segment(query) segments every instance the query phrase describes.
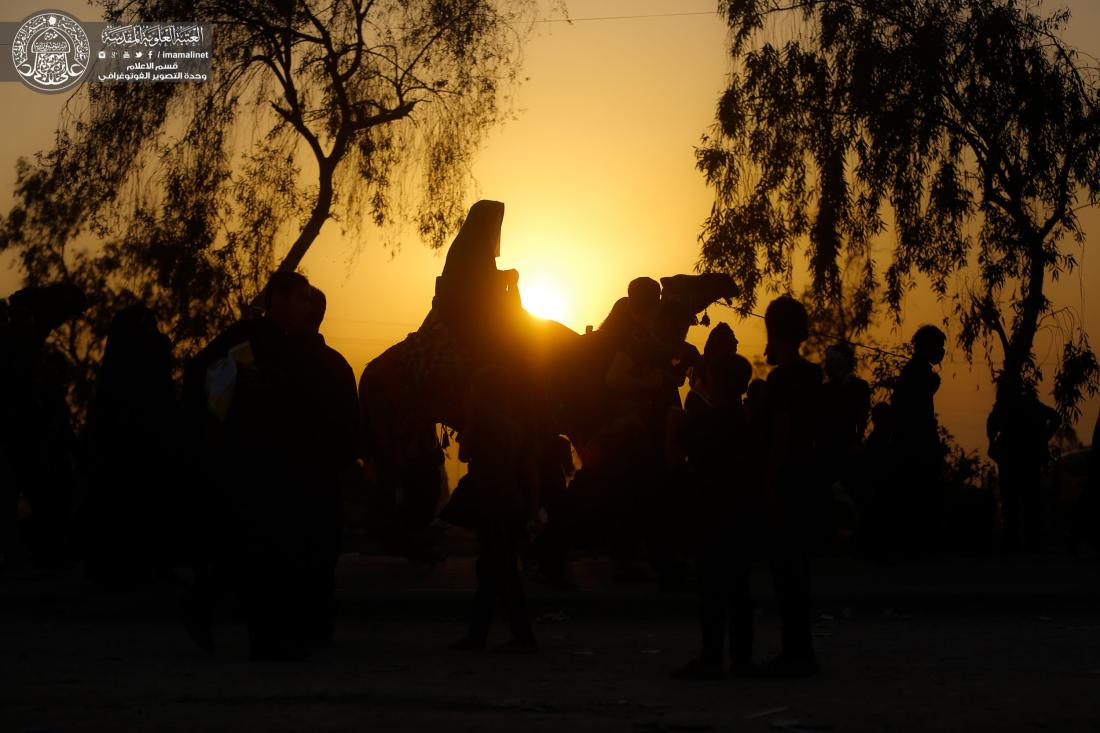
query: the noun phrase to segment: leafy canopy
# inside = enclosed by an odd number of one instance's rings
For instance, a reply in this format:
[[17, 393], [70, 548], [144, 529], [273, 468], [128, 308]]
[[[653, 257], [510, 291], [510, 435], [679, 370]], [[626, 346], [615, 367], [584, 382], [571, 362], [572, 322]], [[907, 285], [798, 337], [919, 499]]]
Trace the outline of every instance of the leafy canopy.
[[[1059, 37], [1069, 20], [1068, 11], [1040, 15], [1037, 2], [1018, 0], [723, 0], [721, 7], [730, 27], [734, 70], [719, 101], [714, 129], [697, 150], [697, 163], [716, 196], [702, 233], [702, 267], [731, 272], [746, 292], [745, 308], [753, 307], [761, 287], [790, 287], [794, 267], [803, 255], [809, 262], [811, 296], [824, 305], [848, 310], [843, 320], [857, 332], [869, 328], [880, 305], [899, 323], [904, 296], [922, 275], [940, 298], [953, 301], [959, 340], [969, 357], [976, 343], [1000, 346], [999, 364], [991, 363], [997, 381], [1018, 389], [1034, 386], [1042, 377], [1032, 349], [1037, 330], [1060, 315], [1043, 291], [1048, 281], [1073, 271], [1077, 263], [1067, 242], [1084, 245], [1078, 208], [1096, 204], [1100, 191], [1100, 120], [1097, 116], [1098, 73]], [[1082, 390], [1096, 391], [1097, 364], [1084, 333], [1072, 322], [1063, 325], [1064, 351], [1056, 381], [1056, 396], [1065, 415], [1075, 417]], [[883, 252], [881, 235], [893, 230], [894, 243]]]
[[14, 252], [28, 284], [70, 279], [90, 292], [90, 330], [83, 325], [62, 334], [61, 342], [74, 360], [88, 362], [97, 352], [112, 313], [137, 300], [153, 308], [173, 335], [180, 353], [187, 354], [239, 314], [261, 289], [273, 268], [296, 268], [326, 222], [334, 218], [356, 240], [368, 223], [393, 231], [403, 222], [411, 222], [426, 243], [439, 248], [464, 215], [470, 161], [485, 132], [510, 114], [508, 91], [518, 79], [522, 42], [538, 7], [533, 0], [100, 0], [108, 22], [199, 20], [213, 24], [213, 79], [205, 84], [84, 84], [68, 102], [52, 148], [19, 163], [14, 206], [0, 226], [0, 249]]

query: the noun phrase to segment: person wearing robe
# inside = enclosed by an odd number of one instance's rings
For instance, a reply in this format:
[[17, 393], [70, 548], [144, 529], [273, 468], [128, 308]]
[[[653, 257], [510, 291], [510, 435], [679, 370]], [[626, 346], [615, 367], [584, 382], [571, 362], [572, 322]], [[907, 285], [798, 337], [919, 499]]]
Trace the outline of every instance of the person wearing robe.
[[[196, 440], [193, 464], [199, 468], [194, 480], [194, 534], [200, 538], [195, 587], [185, 602], [185, 622], [192, 639], [204, 649], [214, 651], [210, 619], [214, 600], [221, 589], [238, 589], [244, 597], [250, 642], [250, 658], [256, 661], [298, 660], [309, 654], [304, 633], [303, 608], [306, 545], [302, 509], [307, 505], [310, 465], [303, 446], [308, 444], [313, 427], [303, 407], [301, 365], [293, 335], [306, 331], [311, 300], [308, 280], [296, 272], [276, 272], [265, 290], [265, 313], [262, 317], [238, 321], [192, 358], [185, 371], [183, 397], [188, 424]], [[232, 391], [217, 389], [223, 383], [232, 384]], [[223, 376], [228, 368], [235, 379]]]
[[361, 444], [359, 403], [354, 373], [347, 361], [339, 352], [327, 345], [319, 331], [326, 309], [326, 297], [317, 287], [311, 287], [309, 311], [305, 331], [291, 335], [293, 356], [300, 362], [295, 371], [300, 383], [301, 409], [307, 428], [301, 449], [306, 481], [302, 520], [306, 525], [304, 609], [305, 637], [313, 645], [324, 646], [331, 642], [334, 632], [333, 618], [336, 565], [340, 555], [343, 531], [342, 483], [357, 472]]
[[22, 563], [24, 546], [29, 546], [32, 562], [45, 567], [64, 567], [72, 561], [71, 537], [77, 444], [67, 400], [70, 364], [65, 357], [46, 343], [51, 333], [67, 322], [80, 316], [88, 306], [84, 293], [72, 283], [25, 287], [8, 296], [0, 329], [0, 467], [6, 475], [0, 489], [3, 518], [0, 523], [0, 549], [7, 563]]
[[83, 516], [86, 568], [92, 579], [111, 587], [126, 587], [151, 579], [155, 573], [168, 573], [181, 558], [178, 521], [180, 501], [179, 467], [182, 457], [179, 408], [172, 376], [172, 348], [170, 340], [159, 330], [154, 313], [142, 305], [124, 307], [112, 320], [89, 414], [87, 433], [90, 485]]

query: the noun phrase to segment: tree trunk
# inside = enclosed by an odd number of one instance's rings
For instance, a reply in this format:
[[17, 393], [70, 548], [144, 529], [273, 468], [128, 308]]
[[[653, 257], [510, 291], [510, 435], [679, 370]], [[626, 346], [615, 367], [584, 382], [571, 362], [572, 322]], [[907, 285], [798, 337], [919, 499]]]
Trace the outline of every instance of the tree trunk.
[[1018, 389], [1022, 384], [1024, 368], [1031, 353], [1045, 299], [1044, 294], [1045, 264], [1041, 240], [1028, 247], [1028, 273], [1020, 316], [1009, 339], [1009, 347], [1005, 355], [1002, 371], [996, 384]]
[[[335, 164], [331, 157], [320, 162], [319, 187], [318, 195], [309, 218], [299, 235], [275, 271], [295, 271], [319, 234], [324, 224], [330, 216], [334, 195], [333, 178]], [[263, 294], [267, 286], [267, 282], [258, 290], [253, 299], [244, 309], [246, 319], [250, 312], [257, 313], [262, 310]]]
[[297, 269], [309, 248], [318, 236], [324, 224], [330, 216], [334, 194], [333, 183], [334, 164], [330, 164], [326, 161], [322, 166], [319, 178], [319, 191], [310, 217], [297, 238], [284, 258], [277, 268], [277, 271], [293, 271]]
[[[997, 393], [991, 415], [998, 414], [1007, 407], [1006, 400], [1013, 400], [1024, 385], [1024, 369], [1031, 353], [1045, 299], [1043, 293], [1045, 274], [1045, 265], [1041, 241], [1028, 247], [1028, 275], [1022, 300], [1022, 310], [1009, 338], [1001, 372], [996, 379]], [[991, 449], [994, 436], [992, 431], [987, 431]], [[1002, 463], [998, 460], [999, 474]]]

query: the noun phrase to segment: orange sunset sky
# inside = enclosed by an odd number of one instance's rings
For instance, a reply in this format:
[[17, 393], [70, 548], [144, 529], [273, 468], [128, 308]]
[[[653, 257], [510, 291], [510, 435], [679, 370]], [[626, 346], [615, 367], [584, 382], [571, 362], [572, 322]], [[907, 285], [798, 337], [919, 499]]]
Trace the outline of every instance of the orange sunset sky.
[[[507, 205], [498, 267], [518, 269], [527, 304], [582, 332], [586, 324], [598, 325], [630, 279], [642, 275], [656, 277], [692, 271], [698, 256], [698, 233], [710, 206], [710, 195], [694, 165], [693, 148], [710, 124], [729, 64], [725, 25], [715, 12], [716, 0], [567, 0], [572, 23], [540, 23], [526, 46], [524, 74], [530, 79], [517, 90], [518, 119], [491, 132], [473, 168], [478, 184], [469, 197], [499, 199]], [[443, 252], [433, 252], [410, 235], [393, 254], [366, 230], [362, 242], [347, 241], [331, 221], [305, 258], [302, 270], [329, 296], [329, 313], [322, 332], [359, 373], [368, 360], [418, 327], [429, 307]], [[0, 136], [0, 210], [10, 208], [15, 160], [47, 146], [66, 95], [40, 95], [14, 82], [0, 84], [4, 134]], [[941, 367], [944, 382], [936, 401], [942, 420], [968, 448], [985, 450], [984, 423], [992, 398], [989, 370], [979, 353], [973, 368], [954, 350]], [[1100, 267], [1087, 250], [1077, 253], [1082, 267], [1049, 290], [1056, 305], [1077, 308], [1087, 330], [1100, 322], [1100, 296], [1090, 297], [1100, 283]], [[1065, 4], [1075, 13], [1066, 39], [1083, 50], [1100, 55], [1100, 43], [1092, 32], [1100, 21], [1100, 3], [1091, 0], [1050, 3], [1047, 12]], [[940, 322], [947, 308], [919, 289], [909, 296], [901, 331], [882, 333], [888, 343], [904, 341], [920, 323]], [[64, 10], [87, 22], [100, 19], [84, 1], [4, 2], [1, 20], [16, 21], [47, 7]], [[727, 320], [737, 332], [742, 352], [751, 358], [763, 354], [763, 324], [755, 318], [742, 322], [730, 311], [718, 307], [709, 313], [713, 321]], [[1051, 373], [1061, 336], [1045, 330], [1038, 339], [1037, 353]], [[1087, 441], [1100, 401], [1088, 401], [1079, 430]], [[0, 297], [18, 287], [18, 272], [0, 267]], [[1082, 212], [1087, 232], [1100, 238], [1100, 212]], [[672, 14], [677, 16], [589, 20], [585, 18]], [[691, 340], [701, 345], [707, 329], [693, 327]]]

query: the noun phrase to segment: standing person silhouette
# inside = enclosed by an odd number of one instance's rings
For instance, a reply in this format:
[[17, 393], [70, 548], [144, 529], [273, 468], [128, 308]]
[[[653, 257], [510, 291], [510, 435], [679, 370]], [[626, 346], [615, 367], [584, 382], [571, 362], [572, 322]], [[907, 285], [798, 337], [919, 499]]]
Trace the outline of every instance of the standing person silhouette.
[[[201, 464], [196, 483], [196, 521], [200, 526], [195, 588], [185, 601], [185, 625], [195, 643], [209, 651], [215, 650], [210, 620], [219, 580], [237, 586], [244, 596], [250, 641], [250, 658], [255, 661], [293, 661], [309, 656], [302, 621], [304, 565], [306, 545], [302, 508], [307, 504], [308, 464], [303, 446], [309, 442], [312, 428], [303, 407], [301, 360], [294, 336], [306, 332], [311, 299], [309, 281], [300, 273], [280, 271], [273, 274], [264, 292], [265, 310], [263, 317], [239, 321], [213, 340], [187, 366], [184, 377], [184, 408], [197, 441], [196, 462]], [[232, 391], [219, 409], [218, 391], [210, 388], [227, 367], [235, 374]]]
[[178, 558], [178, 504], [181, 486], [175, 469], [181, 459], [180, 415], [172, 375], [172, 346], [169, 338], [160, 331], [154, 313], [143, 305], [132, 305], [118, 311], [111, 323], [86, 430], [89, 467], [89, 489], [83, 513], [86, 569], [91, 578], [110, 587], [124, 587], [150, 580], [156, 572], [170, 572]]
[[895, 541], [902, 545], [896, 549], [908, 555], [919, 551], [922, 540], [937, 536], [943, 503], [942, 469], [943, 456], [934, 401], [941, 380], [934, 367], [942, 362], [945, 355], [946, 334], [932, 324], [919, 327], [912, 338], [913, 354], [899, 375], [891, 396], [892, 418], [894, 428], [891, 443], [891, 456], [896, 477], [892, 483], [895, 496], [889, 503], [892, 509]]
[[782, 653], [760, 666], [758, 672], [765, 676], [795, 677], [812, 676], [819, 671], [811, 636], [809, 547], [812, 534], [812, 518], [820, 481], [814, 466], [816, 427], [823, 376], [821, 368], [800, 356], [800, 347], [808, 336], [808, 316], [804, 305], [789, 296], [781, 296], [770, 303], [765, 313], [767, 340], [765, 355], [768, 363], [774, 367], [767, 377], [767, 402], [770, 426], [770, 441], [764, 483], [765, 496], [768, 507], [772, 571], [782, 624]]
[[293, 355], [300, 365], [294, 370], [300, 380], [299, 397], [303, 400], [301, 410], [306, 422], [300, 449], [304, 464], [305, 490], [302, 520], [306, 523], [305, 533], [306, 541], [303, 586], [303, 617], [306, 641], [313, 646], [326, 646], [331, 642], [334, 632], [334, 612], [335, 568], [340, 555], [343, 532], [342, 480], [349, 479], [360, 469], [357, 463], [361, 447], [359, 402], [355, 375], [347, 361], [339, 352], [327, 345], [320, 331], [326, 310], [326, 297], [320, 289], [311, 286], [305, 328], [300, 334], [293, 334]]
[[997, 464], [1004, 530], [1004, 548], [1008, 551], [1041, 549], [1045, 543], [1041, 481], [1043, 473], [1050, 461], [1049, 442], [1062, 422], [1058, 412], [1040, 401], [1033, 385], [1024, 384], [1020, 380], [1010, 381], [1002, 379], [997, 388], [997, 399], [987, 421], [987, 434], [990, 443], [989, 454]]
[[[0, 484], [0, 553], [4, 564], [22, 562], [23, 541], [21, 526], [29, 523], [29, 544], [33, 563], [45, 567], [66, 567], [72, 560], [69, 547], [75, 476], [76, 440], [67, 399], [69, 362], [59, 351], [47, 343], [51, 332], [82, 314], [88, 305], [84, 293], [72, 283], [59, 283], [51, 285], [26, 287], [10, 295], [0, 313], [0, 469], [8, 474]], [[17, 509], [21, 494], [31, 509], [29, 522], [19, 521]]]
[[871, 408], [871, 391], [869, 383], [855, 374], [856, 360], [852, 347], [846, 343], [836, 343], [826, 349], [825, 368], [827, 379], [822, 388], [822, 429], [820, 447], [829, 482], [850, 480], [852, 460], [862, 447]]
[[469, 472], [463, 479], [470, 496], [480, 548], [477, 563], [477, 590], [474, 598], [472, 620], [467, 636], [452, 647], [464, 651], [482, 651], [486, 646], [494, 608], [499, 599], [508, 606], [512, 639], [497, 650], [506, 652], [527, 653], [538, 651], [519, 568], [520, 547], [528, 525], [537, 514], [538, 501], [534, 494], [536, 478], [530, 448], [524, 440], [531, 433], [520, 415], [519, 395], [512, 377], [501, 368], [489, 366], [479, 371], [472, 381], [467, 421], [460, 435], [460, 458], [469, 463]]
[[692, 530], [697, 542], [697, 574], [699, 591], [702, 646], [700, 658], [672, 672], [673, 679], [715, 679], [723, 677], [724, 649], [728, 633], [732, 675], [752, 674], [753, 617], [749, 586], [753, 547], [761, 512], [759, 472], [752, 470], [753, 458], [748, 416], [742, 400], [752, 377], [752, 366], [745, 357], [729, 352], [716, 356], [712, 350], [710, 360], [705, 352], [699, 381], [706, 385], [685, 407], [679, 432], [697, 494]]
[[817, 447], [823, 484], [826, 490], [821, 498], [826, 502], [826, 514], [832, 518], [829, 526], [823, 528], [829, 535], [830, 542], [839, 538], [832, 533], [837, 530], [853, 531], [857, 521], [857, 503], [865, 506], [864, 478], [861, 469], [865, 434], [871, 407], [871, 388], [867, 382], [855, 374], [856, 360], [851, 344], [840, 342], [826, 348], [824, 370], [828, 380], [823, 384]]

